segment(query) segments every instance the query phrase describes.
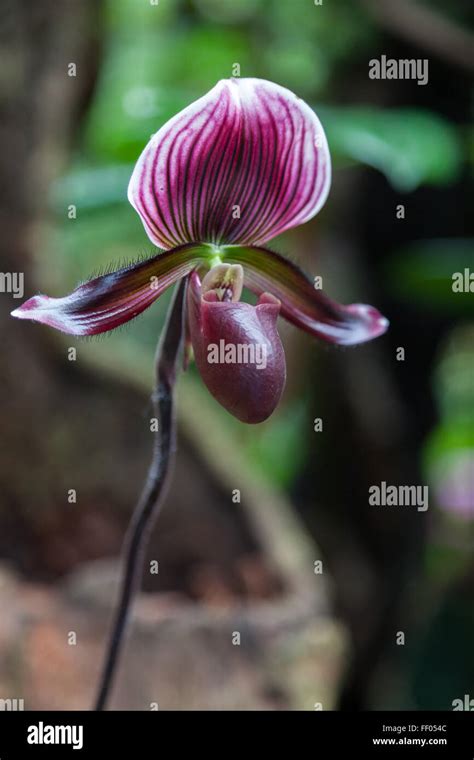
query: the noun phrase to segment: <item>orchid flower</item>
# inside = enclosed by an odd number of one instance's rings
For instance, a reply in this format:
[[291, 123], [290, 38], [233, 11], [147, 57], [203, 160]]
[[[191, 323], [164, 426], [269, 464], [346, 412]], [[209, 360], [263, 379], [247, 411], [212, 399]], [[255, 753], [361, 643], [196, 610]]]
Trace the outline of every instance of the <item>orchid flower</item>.
[[[201, 376], [214, 397], [238, 419], [251, 423], [262, 422], [274, 411], [283, 390], [286, 376], [284, 351], [276, 328], [279, 315], [303, 330], [332, 344], [355, 345], [384, 334], [389, 322], [373, 307], [359, 304], [342, 306], [326, 297], [296, 265], [264, 246], [274, 237], [309, 220], [321, 209], [328, 195], [331, 177], [330, 156], [324, 130], [312, 109], [289, 90], [268, 81], [244, 78], [219, 81], [212, 90], [169, 120], [152, 138], [139, 157], [129, 184], [128, 197], [141, 218], [149, 239], [162, 250], [147, 260], [92, 279], [61, 299], [37, 294], [12, 313], [15, 317], [37, 321], [73, 335], [93, 335], [111, 330], [142, 313], [174, 282], [187, 277], [186, 329]], [[255, 306], [240, 300], [243, 286], [258, 296]]]

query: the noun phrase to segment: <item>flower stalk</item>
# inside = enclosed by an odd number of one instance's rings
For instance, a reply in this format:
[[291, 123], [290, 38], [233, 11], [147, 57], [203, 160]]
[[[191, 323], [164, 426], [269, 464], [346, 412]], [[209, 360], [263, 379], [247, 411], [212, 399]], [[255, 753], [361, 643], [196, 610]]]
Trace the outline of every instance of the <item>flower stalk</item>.
[[130, 522], [124, 545], [124, 564], [118, 603], [112, 623], [94, 710], [101, 711], [105, 709], [113, 684], [130, 617], [133, 599], [141, 581], [145, 552], [148, 540], [166, 493], [172, 461], [176, 445], [176, 427], [174, 403], [174, 388], [180, 363], [183, 346], [186, 280], [184, 278], [177, 286], [168, 312], [167, 319], [158, 344], [155, 363], [155, 388], [152, 396], [153, 412], [158, 421], [154, 434], [153, 453], [145, 485]]

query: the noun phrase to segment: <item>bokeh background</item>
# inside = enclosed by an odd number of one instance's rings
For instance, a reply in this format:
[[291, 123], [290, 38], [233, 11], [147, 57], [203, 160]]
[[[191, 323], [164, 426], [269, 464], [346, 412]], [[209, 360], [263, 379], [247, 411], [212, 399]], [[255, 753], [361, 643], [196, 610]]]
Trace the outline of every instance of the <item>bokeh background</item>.
[[[338, 301], [373, 303], [392, 322], [388, 334], [372, 343], [352, 349], [328, 347], [282, 323], [289, 379], [283, 403], [268, 422], [252, 428], [238, 423], [212, 400], [192, 367], [179, 382], [179, 448], [172, 487], [149, 548], [143, 586], [111, 705], [136, 709], [452, 709], [453, 701], [474, 694], [474, 327], [473, 292], [453, 293], [453, 272], [474, 272], [472, 199], [468, 190], [474, 152], [471, 122], [473, 54], [468, 2], [309, 0], [75, 0], [36, 2], [3, 0], [0, 7], [1, 99], [0, 203], [2, 272], [24, 273], [25, 298], [39, 291], [61, 296], [95, 272], [153, 253], [138, 217], [126, 201], [126, 188], [135, 161], [150, 136], [169, 118], [240, 66], [241, 76], [265, 77], [293, 90], [314, 107], [326, 129], [335, 167], [329, 202], [315, 220], [277, 239], [275, 248], [323, 278], [325, 291]], [[170, 293], [131, 325], [99, 340], [79, 341], [8, 316], [20, 301], [1, 293], [0, 624], [0, 699], [24, 699], [25, 708], [88, 709], [92, 699], [115, 591], [121, 542], [150, 458], [150, 395], [154, 352]], [[367, 489], [384, 481], [397, 485], [429, 485], [429, 509], [369, 506]], [[369, 79], [369, 60], [381, 57], [429, 59], [429, 82]]]

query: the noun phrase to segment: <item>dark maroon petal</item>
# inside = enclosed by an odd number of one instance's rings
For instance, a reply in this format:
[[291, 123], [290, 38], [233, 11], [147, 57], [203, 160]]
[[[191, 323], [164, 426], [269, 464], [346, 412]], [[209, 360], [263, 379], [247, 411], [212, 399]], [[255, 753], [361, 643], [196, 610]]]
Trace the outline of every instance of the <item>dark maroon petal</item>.
[[212, 291], [202, 296], [198, 274], [192, 273], [188, 290], [188, 315], [190, 332], [196, 363], [203, 379], [212, 395], [232, 414], [245, 423], [258, 423], [267, 419], [275, 409], [280, 399], [286, 381], [286, 368], [283, 348], [276, 327], [280, 304], [273, 296], [264, 293], [256, 306], [240, 302], [215, 300], [217, 295]]
[[262, 243], [289, 228], [303, 223], [315, 215], [325, 202], [330, 186], [330, 156], [323, 129], [316, 115], [308, 105], [287, 89], [265, 80], [243, 78], [222, 80], [208, 93], [175, 116], [156, 133], [142, 153], [133, 172], [128, 191], [129, 200], [140, 215], [150, 239], [156, 244], [166, 248], [192, 241], [218, 243]]
[[341, 305], [328, 298], [322, 291], [315, 288], [312, 282], [296, 265], [270, 250], [256, 247], [226, 246], [222, 249], [222, 256], [228, 263], [239, 263], [243, 266], [245, 275], [244, 282], [249, 289], [258, 294], [268, 291], [281, 301], [281, 315], [298, 327], [329, 342], [341, 345], [353, 345], [365, 342], [381, 335], [386, 332], [389, 322], [375, 308], [364, 304]]
[[27, 301], [11, 314], [16, 317], [40, 322], [72, 335], [94, 335], [111, 330], [129, 321], [142, 312], [162, 294], [174, 282], [187, 274], [205, 259], [208, 252], [206, 248], [193, 245], [186, 245], [156, 256], [145, 261], [93, 279], [79, 286], [68, 296], [61, 298], [53, 298], [43, 295], [37, 295]]

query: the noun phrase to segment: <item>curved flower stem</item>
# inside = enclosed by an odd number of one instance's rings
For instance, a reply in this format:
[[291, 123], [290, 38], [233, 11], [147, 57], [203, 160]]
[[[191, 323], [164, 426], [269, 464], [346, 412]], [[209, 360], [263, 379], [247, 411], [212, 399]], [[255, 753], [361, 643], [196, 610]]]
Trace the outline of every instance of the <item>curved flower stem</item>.
[[155, 364], [156, 382], [152, 398], [154, 415], [159, 421], [154, 437], [153, 454], [145, 485], [132, 517], [124, 544], [124, 567], [118, 604], [113, 620], [95, 705], [95, 710], [101, 711], [105, 708], [113, 683], [130, 614], [133, 598], [142, 577], [144, 554], [149, 536], [163, 500], [176, 441], [176, 432], [173, 391], [183, 344], [186, 282], [184, 278], [177, 286], [158, 345]]

